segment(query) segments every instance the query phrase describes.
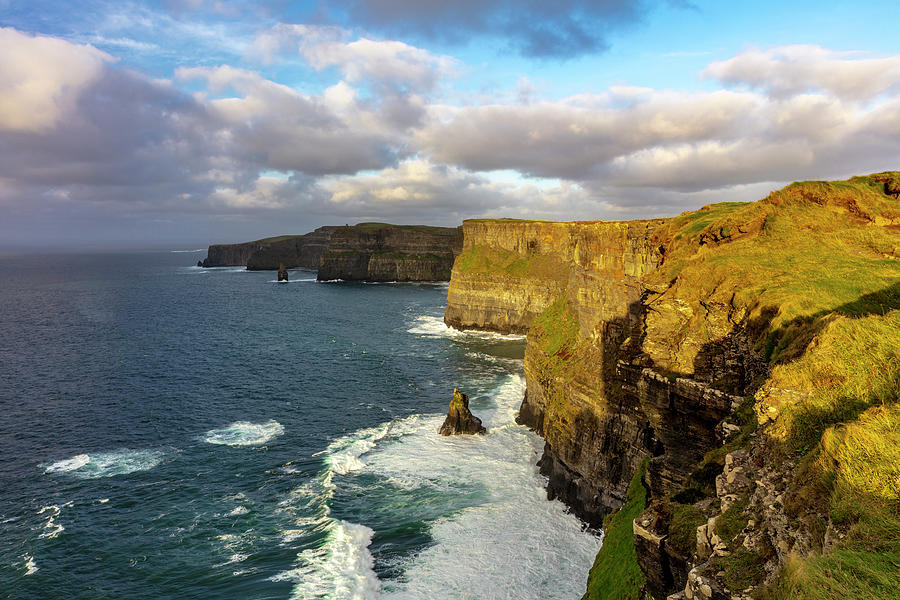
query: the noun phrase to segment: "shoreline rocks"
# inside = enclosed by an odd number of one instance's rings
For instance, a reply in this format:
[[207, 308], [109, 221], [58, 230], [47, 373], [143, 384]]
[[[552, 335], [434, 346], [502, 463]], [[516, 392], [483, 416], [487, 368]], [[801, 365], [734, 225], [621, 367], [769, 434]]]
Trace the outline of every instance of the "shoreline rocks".
[[444, 436], [466, 434], [470, 435], [475, 434], [484, 435], [487, 431], [480, 419], [474, 416], [468, 408], [469, 403], [469, 399], [467, 395], [459, 392], [458, 388], [454, 388], [452, 397], [446, 418], [438, 433]]

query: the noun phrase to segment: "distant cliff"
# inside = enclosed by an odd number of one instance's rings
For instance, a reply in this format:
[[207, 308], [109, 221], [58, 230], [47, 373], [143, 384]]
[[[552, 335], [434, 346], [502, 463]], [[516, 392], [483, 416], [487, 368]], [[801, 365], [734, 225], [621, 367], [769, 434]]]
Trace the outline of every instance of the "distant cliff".
[[562, 499], [590, 524], [605, 526], [606, 537], [588, 582], [587, 598], [730, 598], [795, 598], [891, 597], [900, 595], [900, 487], [896, 468], [900, 455], [900, 173], [882, 173], [841, 182], [796, 183], [756, 203], [717, 204], [667, 220], [564, 223], [475, 219], [463, 223], [463, 249], [453, 267], [445, 319], [450, 326], [527, 333], [525, 372], [527, 385], [519, 419], [546, 438], [540, 470], [549, 477], [548, 495]]
[[205, 267], [234, 266], [246, 266], [250, 270], [277, 270], [281, 264], [288, 268], [318, 269], [320, 259], [327, 249], [330, 237], [337, 227], [326, 226], [304, 235], [287, 235], [263, 239], [244, 243], [211, 245], [208, 250], [208, 255], [201, 265]]
[[318, 279], [324, 281], [339, 279], [350, 281], [449, 281], [454, 258], [461, 250], [461, 234], [458, 228], [419, 226], [401, 226], [378, 223], [362, 223], [354, 226], [338, 227], [332, 234], [329, 247], [319, 263]]

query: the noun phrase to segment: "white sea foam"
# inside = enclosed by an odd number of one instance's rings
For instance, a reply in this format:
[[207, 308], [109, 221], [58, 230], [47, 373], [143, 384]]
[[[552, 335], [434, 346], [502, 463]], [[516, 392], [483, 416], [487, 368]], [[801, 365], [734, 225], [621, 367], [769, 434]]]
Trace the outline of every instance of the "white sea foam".
[[[326, 467], [320, 475], [295, 489], [279, 510], [297, 511], [297, 529], [282, 531], [284, 543], [290, 543], [314, 531], [326, 531], [327, 539], [319, 548], [305, 550], [298, 555], [298, 566], [272, 579], [296, 581], [292, 598], [382, 599], [401, 600], [447, 597], [463, 599], [510, 598], [513, 589], [517, 599], [532, 600], [577, 598], [583, 593], [584, 577], [600, 545], [600, 539], [583, 531], [581, 523], [558, 501], [546, 501], [545, 481], [534, 466], [544, 443], [538, 436], [513, 422], [525, 388], [522, 376], [513, 376], [491, 396], [491, 402], [473, 401], [472, 408], [490, 430], [487, 436], [441, 437], [437, 432], [442, 415], [419, 415], [356, 432], [332, 442], [324, 453]], [[397, 565], [404, 573], [402, 580], [379, 581], [373, 570], [373, 559], [368, 549], [373, 533], [368, 527], [331, 518], [329, 505], [342, 476], [362, 470], [405, 490], [425, 488], [457, 492], [460, 485], [484, 490], [484, 501], [432, 522], [429, 533], [435, 543]]]
[[167, 453], [162, 450], [140, 449], [142, 450], [123, 449], [110, 452], [81, 454], [55, 462], [45, 467], [44, 472], [50, 474], [62, 473], [84, 479], [90, 479], [120, 475], [152, 469], [164, 460]]
[[445, 337], [457, 339], [469, 338], [491, 340], [524, 340], [526, 336], [522, 335], [502, 334], [493, 332], [473, 330], [460, 330], [449, 327], [443, 322], [443, 318], [439, 316], [425, 315], [417, 316], [412, 326], [406, 331], [409, 333], [427, 337]]
[[341, 475], [345, 475], [353, 471], [361, 470], [366, 464], [359, 458], [374, 448], [377, 441], [382, 439], [387, 434], [391, 427], [391, 423], [386, 423], [380, 426], [361, 430], [350, 436], [344, 436], [332, 442], [322, 454], [326, 455], [325, 461], [334, 472]]
[[274, 419], [263, 423], [255, 423], [244, 421], [235, 422], [225, 427], [208, 431], [204, 438], [207, 443], [234, 446], [256, 446], [264, 444], [284, 434], [284, 427]]
[[216, 568], [232, 564], [240, 563], [249, 558], [248, 554], [239, 553], [235, 553], [230, 556], [228, 560], [222, 563], [214, 565]]
[[[441, 437], [436, 431], [442, 417], [419, 417], [415, 433], [384, 442], [368, 453], [366, 470], [405, 488], [453, 486], [463, 482], [486, 490], [486, 501], [431, 523], [430, 534], [435, 543], [400, 565], [404, 572], [403, 581], [389, 581], [382, 599], [411, 599], [446, 597], [462, 599], [509, 598], [512, 589], [516, 597], [525, 600], [578, 598], [584, 591], [584, 578], [600, 545], [599, 539], [582, 531], [582, 524], [557, 501], [546, 501], [545, 482], [534, 466], [544, 442], [536, 435], [513, 421], [524, 391], [524, 379], [513, 375], [493, 396], [494, 407], [472, 403], [472, 409], [490, 430], [487, 436]], [[447, 556], [466, 559], [449, 561]]]
[[242, 505], [236, 507], [232, 510], [225, 515], [227, 516], [240, 516], [248, 513], [249, 509]]
[[23, 556], [23, 566], [26, 568], [25, 575], [28, 576], [32, 575], [39, 570], [36, 564], [32, 555], [27, 554]]
[[360, 430], [332, 441], [326, 449], [318, 454], [324, 456], [325, 467], [321, 473], [292, 491], [288, 498], [279, 504], [278, 512], [295, 513], [296, 528], [281, 531], [283, 543], [291, 543], [315, 531], [326, 534], [326, 541], [317, 548], [305, 550], [298, 555], [298, 567], [274, 576], [271, 580], [297, 582], [291, 597], [299, 600], [326, 598], [338, 600], [367, 600], [377, 598], [381, 585], [373, 570], [374, 560], [368, 549], [374, 531], [365, 526], [332, 518], [329, 505], [336, 488], [334, 481], [335, 475], [343, 475], [366, 468], [361, 458], [387, 436], [401, 436], [411, 431], [410, 425], [418, 418], [411, 418], [385, 423], [379, 426]]
[[50, 505], [41, 508], [37, 514], [40, 515], [48, 513], [47, 521], [43, 526], [44, 532], [37, 537], [52, 539], [57, 537], [65, 529], [61, 524], [57, 523], [55, 519], [60, 515], [61, 511], [60, 507], [56, 505]]
[[292, 600], [317, 600], [325, 597], [334, 600], [375, 600], [381, 589], [381, 583], [373, 571], [374, 561], [368, 547], [374, 534], [373, 530], [362, 525], [333, 519], [327, 526], [327, 542], [320, 548], [303, 550], [298, 556], [298, 566], [291, 570], [272, 576], [271, 581], [291, 581], [296, 582], [291, 594]]
[[273, 280], [268, 280], [269, 283], [294, 283], [317, 282], [316, 278], [312, 278], [303, 278], [291, 279], [288, 281], [278, 281], [277, 279]]
[[60, 472], [68, 472], [82, 468], [90, 462], [90, 456], [87, 454], [81, 454], [56, 462], [45, 468], [45, 473]]
[[254, 272], [249, 270], [244, 266], [223, 266], [219, 267], [201, 267], [205, 272], [214, 273], [247, 273]]

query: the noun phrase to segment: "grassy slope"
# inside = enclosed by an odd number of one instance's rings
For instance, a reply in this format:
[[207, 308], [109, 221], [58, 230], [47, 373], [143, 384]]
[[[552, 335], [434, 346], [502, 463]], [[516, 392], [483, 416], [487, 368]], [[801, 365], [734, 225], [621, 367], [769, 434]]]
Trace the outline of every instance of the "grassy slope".
[[586, 593], [582, 600], [636, 600], [640, 597], [641, 587], [644, 582], [644, 576], [637, 563], [633, 539], [633, 522], [646, 508], [647, 494], [642, 480], [647, 464], [646, 459], [630, 483], [625, 504], [619, 509], [610, 515], [604, 524], [604, 537], [602, 546], [589, 573]]
[[[672, 219], [657, 232], [668, 251], [655, 283], [677, 282], [673, 291], [695, 307], [696, 320], [687, 327], [704, 331], [702, 300], [722, 295], [737, 308], [736, 318], [746, 317], [747, 330], [772, 367], [755, 404], [761, 422], [771, 421], [772, 460], [806, 455], [807, 466], [793, 492], [804, 510], [823, 509], [849, 532], [829, 553], [793, 562], [770, 593], [777, 598], [869, 598], [900, 597], [900, 502], [884, 490], [900, 490], [896, 403], [900, 392], [900, 201], [884, 193], [886, 180], [895, 190], [900, 184], [900, 173], [886, 173], [839, 182], [797, 182], [756, 203], [720, 203]], [[586, 598], [634, 598], [637, 579], [621, 575], [638, 569], [630, 547], [632, 518], [641, 512], [631, 500], [610, 522], [606, 540], [592, 570]], [[556, 303], [537, 321], [535, 331], [547, 357], [548, 376], [565, 376], [569, 351], [576, 345], [564, 304]], [[509, 275], [546, 277], [555, 270], [510, 252], [475, 247], [456, 264], [462, 272], [500, 271]], [[759, 558], [740, 551], [721, 566], [735, 583], [753, 583], [753, 573], [760, 575]], [[703, 495], [712, 491], [701, 467], [691, 493]], [[751, 442], [755, 422], [728, 445], [729, 451]], [[707, 470], [714, 476], [725, 452], [714, 452]], [[746, 523], [747, 515], [735, 510], [727, 518]], [[802, 508], [791, 516], [803, 519]]]
[[[900, 466], [900, 409], [896, 408], [900, 387], [900, 200], [885, 193], [885, 183], [895, 195], [900, 188], [900, 173], [891, 172], [836, 182], [798, 182], [754, 203], [719, 203], [671, 219], [657, 231], [660, 243], [667, 248], [664, 263], [649, 283], [663, 289], [675, 282], [669, 291], [694, 308], [694, 317], [684, 328], [693, 332], [706, 332], [704, 302], [715, 298], [735, 307], [735, 320], [745, 319], [746, 330], [772, 368], [755, 399], [760, 422], [769, 422], [770, 460], [803, 457], [803, 468], [786, 501], [790, 517], [803, 520], [824, 511], [846, 534], [826, 553], [792, 561], [776, 585], [764, 593], [777, 598], [839, 599], [900, 597]], [[586, 598], [635, 598], [640, 576], [631, 547], [631, 520], [644, 509], [630, 494], [628, 503], [609, 521], [605, 542], [591, 572]], [[566, 379], [578, 343], [563, 301], [551, 305], [532, 330], [547, 359], [541, 366], [548, 378]], [[565, 271], [547, 257], [528, 257], [488, 247], [474, 247], [459, 256], [456, 266], [461, 273], [497, 272], [514, 277], [560, 278]], [[736, 418], [745, 429], [723, 449], [713, 451], [682, 499], [711, 493], [711, 479], [719, 470], [724, 453], [752, 442], [755, 419]], [[733, 583], [751, 584], [755, 574], [761, 576], [758, 557], [740, 551], [720, 565]], [[746, 523], [743, 502], [725, 520]]]
[[385, 228], [393, 228], [410, 230], [437, 235], [445, 235], [449, 236], [456, 235], [456, 229], [454, 228], [419, 225], [398, 225], [376, 222], [365, 222], [349, 227], [365, 233], [373, 233]]
[[[824, 512], [847, 534], [827, 552], [792, 561], [777, 584], [765, 593], [778, 598], [900, 598], [900, 410], [896, 405], [900, 392], [900, 201], [884, 193], [884, 181], [900, 182], [900, 173], [887, 173], [840, 182], [806, 182], [793, 184], [757, 203], [717, 205], [676, 218], [667, 226], [672, 245], [659, 277], [693, 290], [695, 297], [713, 296], [720, 290], [736, 294], [732, 304], [746, 309], [758, 350], [766, 355], [772, 368], [755, 400], [760, 422], [770, 421], [771, 461], [793, 456], [805, 457], [801, 472], [789, 493], [786, 509], [791, 517], [802, 521]], [[737, 585], [756, 583], [748, 574], [757, 563], [747, 551], [722, 560], [721, 567]], [[741, 521], [746, 515], [729, 515]]]

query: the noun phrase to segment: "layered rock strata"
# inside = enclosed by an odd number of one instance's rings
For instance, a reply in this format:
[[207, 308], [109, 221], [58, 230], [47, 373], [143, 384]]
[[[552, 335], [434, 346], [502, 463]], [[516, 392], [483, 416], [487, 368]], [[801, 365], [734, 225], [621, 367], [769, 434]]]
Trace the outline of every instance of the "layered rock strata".
[[418, 226], [400, 226], [377, 223], [363, 223], [358, 225], [337, 228], [331, 236], [328, 251], [323, 255], [319, 266], [318, 277], [320, 281], [336, 280], [382, 282], [435, 281], [448, 281], [454, 259], [461, 249], [461, 235], [458, 228]]
[[326, 226], [304, 235], [289, 235], [236, 244], [223, 244], [211, 245], [208, 249], [208, 257], [201, 263], [202, 267], [245, 266], [250, 270], [277, 270], [282, 263], [287, 268], [296, 268], [317, 269], [322, 255], [327, 251], [330, 238], [336, 227]]
[[[444, 322], [455, 327], [527, 333], [525, 361], [526, 392], [518, 418], [547, 441], [539, 466], [548, 479], [548, 496], [562, 499], [582, 518], [596, 527], [625, 501], [629, 482], [643, 460], [650, 459], [643, 482], [652, 504], [633, 522], [634, 544], [647, 595], [654, 598], [743, 598], [778, 576], [789, 555], [805, 557], [851, 543], [854, 525], [832, 523], [827, 503], [842, 502], [833, 482], [844, 467], [833, 449], [798, 466], [789, 457], [816, 450], [822, 431], [834, 423], [864, 423], [853, 427], [891, 431], [884, 403], [897, 402], [900, 307], [900, 206], [896, 201], [900, 173], [883, 173], [842, 182], [806, 182], [790, 186], [757, 203], [713, 205], [669, 220], [563, 223], [473, 219], [463, 223], [463, 250], [453, 267]], [[898, 495], [884, 487], [876, 510], [890, 511]], [[827, 438], [832, 446], [854, 443], [847, 434], [835, 431]], [[855, 485], [846, 474], [840, 489], [847, 493]], [[870, 539], [862, 538], [861, 552], [874, 552]], [[871, 502], [871, 490], [853, 492]], [[839, 366], [852, 359], [854, 368]]]

